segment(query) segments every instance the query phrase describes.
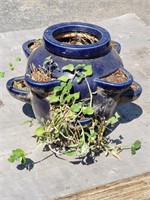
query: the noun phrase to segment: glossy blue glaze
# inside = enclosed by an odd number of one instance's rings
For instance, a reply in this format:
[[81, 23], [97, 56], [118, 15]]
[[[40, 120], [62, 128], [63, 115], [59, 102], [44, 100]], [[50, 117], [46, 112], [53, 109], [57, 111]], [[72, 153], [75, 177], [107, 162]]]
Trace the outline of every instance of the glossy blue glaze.
[[96, 78], [93, 80], [95, 81], [97, 86], [107, 90], [115, 90], [113, 91], [118, 90], [123, 90], [128, 89], [130, 85], [131, 85], [133, 81], [133, 77], [128, 71], [123, 68], [120, 68], [121, 71], [124, 72], [125, 76], [127, 77], [127, 81], [119, 83], [110, 82]]
[[[130, 86], [135, 83], [131, 74], [125, 69], [119, 54], [121, 50], [121, 46], [117, 41], [112, 41], [109, 32], [103, 28], [92, 24], [79, 22], [68, 22], [66, 23], [62, 23], [51, 26], [46, 29], [43, 34], [43, 44], [41, 45], [35, 50], [31, 52], [29, 46], [36, 40], [30, 40], [25, 42], [22, 46], [25, 54], [28, 58], [27, 66], [25, 76], [24, 78], [29, 88], [36, 97], [37, 100], [38, 97], [38, 102], [43, 101], [42, 99], [47, 97], [52, 88], [60, 84], [60, 81], [54, 80], [63, 75], [72, 76], [70, 73], [62, 71], [62, 67], [69, 64], [73, 64], [75, 66], [79, 64], [88, 64], [92, 65], [93, 71], [93, 75], [87, 78], [89, 84], [92, 91], [96, 93], [93, 97], [93, 104], [95, 109], [95, 113], [97, 113], [108, 118], [111, 116], [117, 104], [121, 102], [125, 103], [137, 99], [142, 91], [141, 87], [138, 83], [138, 87], [134, 91]], [[37, 82], [33, 80], [28, 76], [31, 71], [31, 65], [34, 65], [36, 67], [42, 66], [45, 60], [49, 55], [53, 59], [54, 63], [58, 65], [60, 70], [54, 69], [52, 72], [52, 76], [55, 79], [47, 82]], [[71, 31], [78, 32], [85, 32], [94, 36], [99, 40], [95, 43], [82, 45], [74, 45], [62, 42], [56, 38], [60, 35]], [[102, 78], [109, 75], [119, 69], [122, 70], [126, 76], [127, 80], [121, 83], [114, 83], [102, 80]], [[83, 80], [79, 85], [75, 78], [73, 82], [74, 93], [79, 91], [81, 95], [81, 99], [89, 98], [89, 93], [86, 82]], [[34, 111], [38, 115], [40, 110], [37, 105]], [[8, 81], [7, 87], [10, 92], [9, 86], [9, 82]], [[26, 95], [24, 94], [19, 91], [19, 95]], [[83, 120], [82, 124], [88, 123]], [[115, 46], [114, 46], [110, 43], [115, 43]], [[32, 99], [31, 100], [31, 104], [33, 104]], [[15, 93], [13, 89], [11, 91]]]
[[[111, 51], [110, 50], [110, 34], [103, 28], [92, 24], [76, 22], [73, 22], [69, 23], [65, 23], [57, 24], [47, 28], [44, 32], [44, 33], [43, 37], [46, 49], [47, 49], [52, 53], [66, 58], [79, 59], [85, 59], [96, 58], [106, 54]], [[97, 37], [99, 39], [98, 42], [91, 44], [87, 45], [75, 45], [63, 43], [55, 39], [56, 36], [62, 33], [69, 32], [71, 31], [82, 32], [86, 32]]]
[[[37, 40], [35, 39], [31, 39], [33, 40], [29, 40], [23, 43], [22, 48], [27, 58], [29, 57], [32, 52], [29, 47], [33, 45], [32, 44]], [[112, 47], [117, 51], [118, 54], [120, 54], [121, 50], [121, 46], [120, 43], [117, 42], [113, 40], [111, 40], [111, 43], [115, 43], [115, 46]]]
[[[62, 72], [62, 67], [71, 63], [75, 66], [82, 63], [87, 64], [91, 64], [93, 69], [93, 76], [89, 77], [88, 78], [92, 91], [96, 91], [97, 86], [98, 86], [96, 81], [93, 81], [97, 78], [101, 79], [99, 78], [106, 76], [120, 68], [124, 67], [122, 62], [117, 52], [118, 51], [111, 47], [110, 43], [111, 39], [108, 31], [101, 27], [92, 24], [76, 22], [71, 23], [63, 23], [54, 25], [47, 28], [44, 32], [43, 37], [44, 43], [34, 51], [32, 53], [28, 58], [27, 73], [30, 69], [31, 64], [33, 64], [37, 67], [43, 65], [45, 58], [51, 56], [58, 65], [61, 71], [55, 70], [53, 72], [53, 77], [57, 78], [63, 74], [70, 75], [66, 72]], [[92, 44], [84, 45], [72, 45], [68, 44], [58, 41], [55, 37], [60, 34], [69, 31], [77, 31], [90, 33], [100, 40]], [[81, 98], [89, 98], [89, 93], [85, 81], [80, 84], [78, 84], [75, 79], [73, 83], [74, 85], [74, 91], [80, 91], [81, 95]], [[36, 83], [36, 84], [38, 88], [38, 83]], [[43, 84], [43, 88], [45, 87]]]
[[19, 89], [17, 89], [13, 87], [14, 81], [19, 81], [24, 80], [24, 76], [19, 76], [21, 77], [16, 77], [11, 79], [7, 82], [6, 86], [10, 94], [15, 98], [24, 102], [30, 103], [30, 94], [29, 96], [30, 91], [23, 90]]
[[115, 50], [116, 50], [119, 55], [121, 51], [121, 47], [120, 43], [119, 43], [115, 41], [111, 40], [112, 45], [114, 43], [116, 45], [112, 46]]
[[92, 123], [92, 119], [90, 118], [84, 118], [78, 121], [80, 122], [77, 122], [83, 126], [86, 126], [91, 124]]
[[36, 39], [31, 39], [33, 40], [29, 40], [23, 43], [22, 48], [24, 52], [24, 53], [26, 56], [28, 58], [32, 52], [29, 47], [33, 44], [34, 44], [35, 40]]
[[[123, 68], [123, 65], [121, 60], [117, 52], [113, 49], [112, 49], [110, 53], [109, 53], [104, 56], [98, 58], [90, 59], [76, 59], [66, 58], [68, 59], [49, 53], [44, 47], [44, 45], [41, 45], [38, 49], [33, 52], [28, 59], [27, 69], [27, 73], [28, 72], [32, 63], [36, 66], [42, 66], [43, 61], [44, 63], [45, 58], [51, 55], [53, 59], [58, 65], [60, 69], [60, 71], [56, 70], [53, 71], [53, 75], [56, 79], [57, 78], [63, 74], [68, 75], [70, 75], [66, 72], [63, 72], [61, 71], [62, 67], [71, 63], [75, 66], [79, 64], [91, 64], [93, 69], [93, 76], [89, 77], [88, 78], [92, 91], [95, 91], [97, 86], [95, 81], [93, 80], [98, 77], [99, 78], [106, 76], [111, 73], [115, 71], [120, 68]], [[82, 84], [77, 84], [76, 79], [74, 81], [74, 87], [75, 91], [81, 91], [81, 95], [83, 99], [84, 98], [88, 97], [88, 90], [85, 81], [82, 82]]]
[[56, 86], [60, 85], [61, 81], [57, 80], [52, 80], [48, 82], [38, 82], [33, 80], [27, 75], [25, 75], [25, 80], [27, 84], [31, 90], [32, 91], [36, 93], [39, 97], [43, 98], [47, 97], [51, 90]]

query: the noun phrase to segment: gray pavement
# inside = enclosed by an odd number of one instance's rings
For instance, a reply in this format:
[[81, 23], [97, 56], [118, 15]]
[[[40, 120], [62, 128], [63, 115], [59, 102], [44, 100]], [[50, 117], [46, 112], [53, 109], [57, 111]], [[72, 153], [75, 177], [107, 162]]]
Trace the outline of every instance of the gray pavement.
[[[131, 156], [130, 151], [125, 151], [121, 153], [121, 162], [111, 156], [106, 158], [104, 154], [96, 158], [96, 160], [93, 164], [90, 159], [85, 163], [75, 164], [68, 162], [75, 160], [72, 158], [67, 158], [61, 159], [57, 158], [49, 152], [43, 152], [41, 147], [30, 155], [30, 170], [24, 169], [16, 164], [9, 164], [7, 160], [8, 156], [12, 149], [23, 148], [27, 153], [36, 148], [35, 139], [32, 138], [34, 127], [30, 128], [26, 125], [20, 125], [25, 120], [30, 119], [31, 114], [31, 110], [29, 106], [18, 101], [9, 95], [5, 87], [6, 81], [11, 77], [23, 75], [25, 71], [26, 59], [21, 49], [21, 44], [28, 39], [40, 37], [44, 29], [43, 28], [24, 31], [14, 31], [0, 34], [1, 52], [0, 71], [6, 71], [6, 77], [0, 80], [0, 99], [2, 102], [0, 109], [0, 125], [1, 129], [0, 144], [0, 167], [0, 199], [5, 200], [17, 200], [24, 199], [41, 200], [52, 199], [69, 194], [114, 181], [140, 174], [150, 171], [150, 138], [149, 134], [150, 130], [150, 91], [149, 51], [149, 27], [139, 18], [134, 14], [128, 14], [123, 16], [102, 21], [96, 24], [105, 27], [111, 34], [113, 39], [122, 43], [122, 50], [121, 57], [127, 70], [131, 72], [136, 80], [143, 86], [143, 92], [141, 96], [136, 102], [122, 106], [118, 110], [121, 116], [120, 124], [116, 128], [109, 136], [114, 139], [114, 143], [118, 141], [121, 135], [123, 145], [129, 145], [137, 139], [142, 141], [142, 147], [135, 156]], [[15, 72], [8, 70], [8, 62], [13, 62], [15, 65]], [[16, 56], [22, 57], [22, 62], [19, 64], [14, 61]], [[32, 166], [32, 160], [37, 163]]]
[[150, 0], [0, 0], [0, 32], [4, 32], [16, 30], [25, 30], [38, 28], [56, 23], [68, 21], [99, 22], [104, 19], [116, 17], [128, 13], [134, 13], [144, 21], [148, 25], [150, 25]]
[[[30, 200], [49, 200], [103, 184], [141, 174], [150, 171], [150, 158], [149, 154], [150, 150], [150, 80], [149, 62], [150, 46], [150, 35], [148, 9], [149, 1], [132, 1], [127, 4], [128, 1], [124, 1], [120, 4], [117, 4], [118, 1], [100, 1], [90, 1], [97, 2], [93, 10], [90, 6], [88, 11], [89, 1], [70, 1], [60, 0], [49, 3], [49, 15], [47, 6], [48, 1], [32, 0], [33, 1], [26, 0], [22, 2], [20, 0], [10, 1], [0, 1], [3, 8], [3, 14], [7, 12], [5, 19], [0, 20], [0, 26], [1, 30], [0, 37], [0, 71], [6, 71], [5, 77], [0, 80], [0, 162], [0, 200]], [[27, 152], [29, 152], [36, 148], [35, 139], [32, 137], [35, 126], [30, 128], [26, 125], [21, 124], [32, 116], [31, 108], [28, 105], [18, 101], [10, 96], [6, 90], [5, 85], [8, 79], [15, 76], [19, 76], [24, 74], [27, 60], [22, 51], [21, 46], [23, 42], [29, 39], [41, 37], [45, 27], [54, 23], [73, 20], [78, 21], [88, 21], [106, 28], [110, 32], [112, 39], [120, 42], [122, 46], [121, 57], [126, 69], [132, 73], [134, 77], [141, 85], [143, 89], [143, 93], [139, 99], [133, 103], [122, 106], [118, 108], [121, 118], [120, 122], [110, 136], [116, 142], [123, 138], [121, 141], [123, 145], [129, 145], [137, 139], [142, 141], [142, 147], [135, 156], [131, 156], [130, 151], [124, 151], [120, 154], [122, 161], [119, 161], [111, 156], [106, 158], [104, 154], [96, 158], [94, 164], [90, 159], [84, 163], [76, 164], [70, 163], [75, 159], [63, 157], [63, 159], [57, 158], [49, 152], [43, 152], [41, 147], [32, 153], [29, 160], [30, 166], [30, 170], [24, 169], [16, 164], [9, 164], [7, 160], [9, 154], [13, 149], [22, 148]], [[14, 63], [15, 69], [13, 72], [8, 69], [8, 62]], [[22, 59], [21, 63], [15, 62], [15, 56], [20, 56]], [[129, 12], [138, 12], [135, 14], [128, 14], [121, 16], [117, 16]], [[114, 9], [110, 9], [109, 5], [114, 6]], [[28, 13], [31, 9], [34, 14]], [[27, 21], [32, 17], [32, 22]], [[22, 8], [22, 12], [19, 18], [19, 14]], [[123, 2], [124, 7], [120, 7]], [[36, 9], [33, 10], [33, 4]], [[11, 3], [11, 7], [7, 2]], [[108, 10], [104, 10], [107, 6]], [[35, 19], [35, 15], [39, 16]], [[33, 165], [32, 161], [36, 162]], [[39, 3], [36, 7], [37, 1]]]

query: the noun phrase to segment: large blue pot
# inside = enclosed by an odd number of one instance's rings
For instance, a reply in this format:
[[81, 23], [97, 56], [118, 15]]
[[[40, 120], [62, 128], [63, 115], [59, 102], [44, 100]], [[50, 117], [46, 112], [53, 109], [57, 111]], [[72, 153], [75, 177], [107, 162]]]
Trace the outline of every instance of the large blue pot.
[[[134, 82], [132, 75], [126, 70], [125, 70], [121, 59], [119, 55], [121, 47], [119, 43], [116, 42], [116, 46], [114, 49], [111, 44], [111, 38], [109, 32], [103, 28], [92, 24], [77, 22], [71, 22], [69, 23], [63, 23], [54, 25], [49, 27], [44, 31], [43, 36], [43, 44], [41, 45], [35, 50], [32, 53], [29, 48], [29, 44], [34, 42], [34, 40], [30, 40], [25, 42], [22, 47], [28, 59], [26, 71], [24, 78], [28, 86], [34, 95], [39, 99], [46, 98], [49, 94], [53, 87], [60, 84], [60, 81], [54, 80], [44, 83], [40, 83], [32, 80], [28, 75], [31, 71], [31, 65], [34, 65], [36, 67], [42, 66], [46, 58], [50, 56], [53, 60], [55, 64], [59, 65], [59, 71], [57, 68], [53, 70], [52, 74], [54, 78], [57, 78], [63, 74], [70, 76], [68, 72], [62, 72], [62, 67], [69, 64], [74, 64], [74, 66], [81, 64], [91, 64], [93, 69], [93, 75], [90, 77], [88, 77], [88, 81], [93, 92], [98, 91], [94, 96], [93, 102], [95, 107], [95, 111], [109, 119], [116, 107], [118, 103], [122, 102], [125, 103], [134, 100], [139, 97], [142, 91], [141, 87], [138, 83]], [[85, 44], [81, 45], [77, 44], [70, 44], [60, 41], [61, 35], [70, 32], [87, 33], [95, 37], [97, 41], [91, 44]], [[107, 76], [118, 70], [118, 69], [122, 71], [128, 79], [124, 82], [118, 83], [114, 83], [103, 80], [102, 78]], [[80, 91], [81, 95], [81, 100], [89, 97], [88, 89], [85, 81], [82, 81], [79, 85], [76, 80], [76, 78], [73, 83], [74, 91]], [[8, 80], [7, 87], [10, 93], [15, 92], [10, 89], [11, 87]], [[132, 90], [131, 84], [137, 85], [137, 89]], [[36, 108], [35, 111], [36, 114]]]

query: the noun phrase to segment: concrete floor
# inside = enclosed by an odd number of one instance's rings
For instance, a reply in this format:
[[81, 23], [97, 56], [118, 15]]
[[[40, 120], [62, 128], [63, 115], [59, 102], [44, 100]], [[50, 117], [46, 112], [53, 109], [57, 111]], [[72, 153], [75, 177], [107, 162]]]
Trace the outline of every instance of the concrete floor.
[[[52, 200], [59, 197], [103, 184], [141, 174], [150, 171], [150, 135], [150, 76], [149, 65], [150, 45], [149, 12], [148, 14], [149, 1], [122, 1], [117, 5], [118, 1], [100, 1], [95, 1], [93, 10], [89, 2], [83, 0], [81, 4], [79, 1], [71, 1], [59, 0], [51, 4], [47, 1], [33, 0], [23, 1], [17, 0], [1, 1], [1, 9], [4, 8], [0, 15], [3, 19], [0, 22], [1, 33], [0, 34], [0, 51], [1, 55], [0, 64], [0, 71], [6, 71], [5, 78], [0, 79], [0, 161], [0, 200], [26, 200], [30, 199], [35, 200]], [[10, 96], [7, 91], [5, 85], [8, 79], [17, 76], [24, 75], [27, 60], [21, 49], [22, 43], [28, 39], [41, 37], [44, 30], [48, 25], [64, 21], [73, 21], [86, 21], [91, 22], [106, 28], [110, 32], [112, 39], [121, 43], [122, 47], [121, 55], [125, 68], [132, 73], [136, 81], [140, 83], [143, 89], [143, 93], [139, 99], [133, 103], [122, 106], [118, 108], [121, 118], [120, 122], [110, 136], [116, 142], [121, 138], [122, 145], [129, 145], [137, 139], [142, 141], [142, 147], [135, 156], [131, 156], [130, 151], [124, 151], [120, 154], [122, 161], [119, 161], [111, 156], [106, 158], [103, 154], [96, 158], [95, 163], [90, 160], [85, 160], [86, 163], [72, 164], [73, 158], [67, 158], [61, 159], [57, 158], [49, 152], [43, 152], [41, 147], [31, 154], [28, 162], [30, 165], [30, 171], [16, 164], [9, 164], [7, 160], [9, 155], [13, 149], [22, 148], [27, 152], [29, 152], [36, 148], [35, 139], [32, 137], [35, 126], [30, 128], [26, 125], [21, 125], [25, 120], [30, 119], [31, 113], [31, 107], [18, 101]], [[8, 63], [13, 62], [16, 68], [13, 72], [8, 69]], [[23, 59], [19, 64], [15, 61], [15, 56], [19, 56]], [[133, 14], [120, 15], [129, 12], [137, 12], [137, 15]], [[46, 5], [49, 4], [49, 13]], [[106, 6], [110, 9], [105, 11]], [[8, 14], [4, 18], [4, 13]], [[121, 3], [124, 5], [122, 9]], [[32, 21], [27, 21], [32, 18]], [[37, 1], [39, 3], [36, 7]]]
[[19, 0], [0, 0], [0, 32], [4, 32], [16, 30], [25, 30], [38, 28], [51, 25], [51, 24], [68, 21], [74, 21], [95, 22], [99, 22], [104, 19], [116, 17], [128, 13], [134, 13], [144, 21], [148, 25], [150, 25], [150, 0], [81, 0], [23, 0], [25, 1]]

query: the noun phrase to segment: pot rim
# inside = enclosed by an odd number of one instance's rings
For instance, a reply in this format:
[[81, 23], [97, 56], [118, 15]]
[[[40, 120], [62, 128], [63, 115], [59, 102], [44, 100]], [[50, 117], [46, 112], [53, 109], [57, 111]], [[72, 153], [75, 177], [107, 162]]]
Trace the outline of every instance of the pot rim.
[[121, 51], [121, 44], [118, 42], [114, 40], [111, 40], [111, 43], [115, 43], [116, 45], [116, 47], [111, 47], [116, 50], [119, 55]]
[[20, 77], [15, 77], [11, 79], [8, 80], [6, 84], [8, 90], [17, 94], [21, 94], [24, 95], [29, 94], [29, 91], [25, 90], [18, 89], [13, 87], [13, 85], [14, 81], [23, 80], [24, 80], [24, 76], [18, 76]]
[[[56, 24], [54, 25], [49, 27], [44, 31], [43, 38], [45, 45], [46, 48], [51, 52], [57, 55], [58, 55], [69, 58], [83, 58], [81, 59], [88, 58], [95, 58], [104, 55], [110, 51], [111, 50], [110, 43], [111, 38], [109, 32], [105, 29], [99, 26], [88, 23], [78, 22], [68, 22], [64, 23]], [[99, 38], [98, 42], [92, 43], [94, 44], [82, 45], [77, 45], [67, 44], [59, 41], [55, 39], [55, 36], [62, 33], [68, 32], [69, 31], [76, 31], [85, 32], [93, 35], [98, 38]]]
[[39, 82], [31, 79], [27, 74], [26, 72], [25, 79], [25, 80], [29, 86], [33, 87], [42, 88], [40, 89], [44, 88], [43, 89], [46, 87], [47, 88], [52, 87], [56, 87], [54, 86], [60, 85], [61, 81], [56, 79], [45, 82]]
[[129, 87], [132, 83], [133, 81], [133, 77], [127, 70], [123, 68], [119, 68], [119, 70], [121, 70], [126, 75], [127, 79], [128, 80], [120, 83], [117, 83], [111, 82], [97, 78], [94, 79], [95, 83], [96, 81], [97, 86], [101, 87], [108, 90], [116, 90], [125, 89]]
[[27, 58], [29, 57], [32, 52], [29, 48], [29, 45], [35, 42], [36, 39], [31, 39], [26, 41], [22, 44], [22, 48]]
[[15, 77], [8, 80], [6, 84], [7, 89], [11, 95], [17, 99], [22, 101], [27, 102], [29, 103], [30, 101], [30, 97], [29, 93], [30, 95], [30, 90], [28, 91], [15, 88], [13, 86], [14, 81], [20, 80], [25, 80], [24, 78], [26, 77], [24, 76], [18, 76], [20, 77]]

